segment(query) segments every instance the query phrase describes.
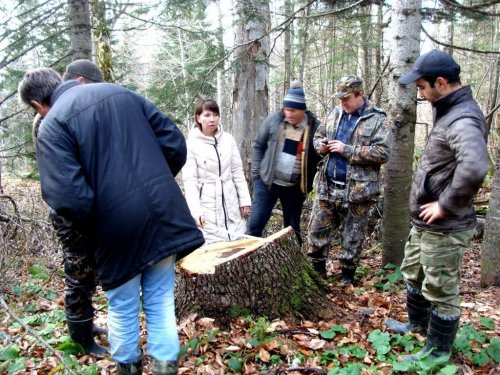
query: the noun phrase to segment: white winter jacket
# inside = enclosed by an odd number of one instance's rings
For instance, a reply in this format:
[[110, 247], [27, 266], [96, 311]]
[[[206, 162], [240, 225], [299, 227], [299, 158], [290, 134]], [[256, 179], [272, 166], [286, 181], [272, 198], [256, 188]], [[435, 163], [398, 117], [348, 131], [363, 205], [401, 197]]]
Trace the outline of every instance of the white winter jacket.
[[233, 137], [228, 133], [224, 132], [220, 124], [215, 136], [205, 136], [198, 127], [193, 127], [190, 132], [187, 141], [188, 154], [186, 163], [182, 171], [186, 199], [192, 215], [198, 224], [200, 217], [204, 218], [205, 224], [202, 230], [207, 242], [239, 239], [233, 234], [244, 234], [246, 230], [246, 222], [240, 213], [240, 207], [251, 206], [251, 200], [246, 179], [244, 175], [241, 157]]

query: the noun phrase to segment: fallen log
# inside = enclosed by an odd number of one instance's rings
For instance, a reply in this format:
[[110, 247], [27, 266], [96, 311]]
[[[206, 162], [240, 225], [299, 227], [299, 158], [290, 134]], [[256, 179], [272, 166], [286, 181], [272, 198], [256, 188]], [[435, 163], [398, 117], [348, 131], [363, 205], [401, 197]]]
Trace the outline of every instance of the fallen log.
[[302, 252], [292, 229], [287, 228], [264, 239], [247, 239], [231, 242], [218, 242], [203, 246], [179, 262], [176, 287], [176, 300], [177, 318], [182, 319], [193, 313], [221, 320], [225, 320], [244, 315], [265, 316], [271, 319], [280, 318], [305, 319], [314, 321], [336, 319], [342, 320], [346, 313], [327, 298], [328, 288], [325, 282], [316, 274], [307, 258]]

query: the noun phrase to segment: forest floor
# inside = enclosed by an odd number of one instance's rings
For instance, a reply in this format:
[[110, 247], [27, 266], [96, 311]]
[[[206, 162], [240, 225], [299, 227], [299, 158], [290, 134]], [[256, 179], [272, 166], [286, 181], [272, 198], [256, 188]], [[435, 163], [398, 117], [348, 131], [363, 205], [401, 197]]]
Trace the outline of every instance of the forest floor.
[[[416, 363], [399, 363], [396, 358], [399, 354], [417, 350], [425, 340], [421, 335], [399, 335], [386, 331], [384, 322], [388, 317], [406, 320], [405, 303], [405, 291], [399, 270], [394, 268], [381, 268], [380, 244], [376, 244], [366, 251], [357, 275], [357, 286], [342, 287], [338, 282], [339, 262], [333, 258], [328, 262], [330, 298], [346, 312], [344, 317], [331, 321], [289, 323], [286, 319], [269, 321], [265, 317], [249, 316], [234, 318], [227, 326], [219, 326], [212, 318], [194, 315], [178, 323], [181, 343], [180, 374], [387, 374], [391, 373], [500, 374], [500, 287], [480, 288], [480, 244], [476, 243], [464, 256], [461, 288], [462, 306], [461, 328], [455, 342], [453, 354], [449, 361], [444, 363], [424, 359]], [[43, 218], [46, 212], [38, 208], [37, 184], [11, 185], [7, 183], [3, 194], [32, 203], [17, 204], [21, 211], [27, 207], [41, 213], [28, 225], [25, 217], [23, 228], [15, 233], [2, 223], [3, 245], [0, 249], [4, 265], [1, 270], [0, 291], [4, 304], [0, 309], [0, 374], [116, 374], [115, 365], [111, 358], [78, 354], [78, 347], [70, 342], [65, 324], [63, 301], [64, 286], [60, 252], [54, 249], [53, 236], [40, 234], [49, 229]], [[105, 327], [107, 306], [103, 292], [99, 290], [93, 299], [97, 310], [96, 322]], [[151, 373], [150, 362], [146, 355], [144, 373]], [[21, 252], [13, 251], [9, 246], [26, 246]], [[145, 344], [145, 329], [142, 323], [141, 342]], [[108, 345], [103, 335], [97, 339], [102, 345]], [[28, 236], [38, 237], [37, 241], [27, 241]]]

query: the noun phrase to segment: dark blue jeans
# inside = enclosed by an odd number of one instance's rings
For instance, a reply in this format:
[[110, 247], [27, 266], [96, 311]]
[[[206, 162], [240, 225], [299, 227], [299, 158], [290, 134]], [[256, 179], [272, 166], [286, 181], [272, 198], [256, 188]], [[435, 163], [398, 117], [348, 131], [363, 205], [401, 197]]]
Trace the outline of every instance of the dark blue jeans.
[[283, 217], [284, 227], [292, 226], [296, 234], [300, 245], [302, 240], [300, 233], [300, 220], [304, 201], [306, 196], [300, 189], [300, 184], [290, 187], [286, 187], [273, 184], [270, 189], [260, 178], [254, 184], [252, 203], [252, 212], [247, 227], [247, 235], [262, 237], [262, 233], [272, 214], [272, 210], [279, 198], [283, 211]]

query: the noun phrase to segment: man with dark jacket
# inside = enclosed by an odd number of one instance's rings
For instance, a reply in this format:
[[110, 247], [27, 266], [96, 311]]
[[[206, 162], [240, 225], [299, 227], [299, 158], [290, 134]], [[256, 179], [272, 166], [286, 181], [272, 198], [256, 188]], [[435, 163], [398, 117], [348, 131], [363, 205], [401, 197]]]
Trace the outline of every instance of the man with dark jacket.
[[486, 122], [480, 109], [472, 97], [470, 86], [462, 86], [460, 80], [460, 66], [445, 52], [434, 50], [419, 57], [410, 71], [398, 80], [403, 84], [416, 83], [420, 96], [430, 102], [433, 108], [433, 127], [422, 158], [414, 174], [410, 198], [410, 214], [413, 228], [405, 248], [405, 255], [401, 268], [407, 287], [407, 307], [409, 322], [405, 324], [390, 319], [386, 323], [388, 327], [402, 333], [421, 332], [427, 335], [425, 347], [417, 354], [402, 356], [401, 360], [417, 360], [426, 355], [434, 357], [449, 355], [459, 325], [460, 313], [459, 289], [461, 264], [463, 252], [469, 246], [477, 222], [472, 200], [487, 173], [489, 164], [486, 143]]
[[51, 69], [41, 68], [27, 72], [19, 85], [19, 93], [22, 100], [44, 116], [36, 143], [43, 199], [60, 215], [70, 222], [79, 235], [86, 237], [95, 249], [96, 273], [109, 301], [108, 318], [109, 339], [112, 358], [117, 362], [118, 374], [142, 374], [142, 353], [140, 349], [139, 313], [142, 291], [142, 308], [145, 313], [148, 333], [147, 346], [148, 354], [153, 357], [153, 374], [176, 374], [179, 345], [176, 325], [173, 290], [175, 281], [174, 262], [203, 244], [203, 236], [197, 228], [174, 177], [181, 169], [186, 159], [186, 144], [182, 134], [172, 121], [143, 97], [117, 85], [102, 83], [83, 86], [73, 80], [62, 83], [58, 74]]
[[252, 159], [252, 175], [254, 183], [252, 202], [252, 212], [247, 227], [247, 234], [260, 237], [271, 216], [273, 208], [279, 198], [283, 211], [284, 227], [292, 226], [301, 245], [302, 239], [300, 232], [300, 221], [303, 204], [307, 193], [311, 191], [313, 178], [319, 158], [315, 152], [312, 142], [312, 138], [319, 124], [313, 114], [307, 110], [304, 92], [299, 81], [293, 81], [291, 86], [283, 101], [283, 110], [269, 114], [260, 127], [253, 146]]
[[385, 112], [373, 105], [365, 96], [362, 79], [356, 76], [345, 76], [337, 82], [335, 96], [340, 100], [340, 104], [330, 111], [324, 124], [320, 125], [314, 136], [314, 147], [323, 158], [319, 165], [315, 183], [316, 196], [313, 205], [308, 237], [308, 254], [317, 273], [322, 276], [326, 276], [326, 260], [333, 240], [332, 233], [343, 223], [341, 265], [341, 281], [345, 284], [352, 284], [365, 237], [370, 212], [380, 192], [380, 168], [389, 158], [389, 130], [385, 123]]
[[[57, 235], [62, 245], [63, 259], [65, 274], [65, 294], [64, 299], [67, 324], [70, 336], [73, 342], [80, 344], [86, 353], [104, 354], [107, 350], [95, 342], [93, 334], [106, 334], [106, 330], [94, 324], [90, 324], [94, 316], [94, 309], [92, 303], [92, 296], [95, 291], [96, 285], [94, 252], [85, 238], [74, 232], [70, 221], [66, 220], [51, 209], [49, 217], [53, 225]], [[79, 59], [68, 64], [62, 80], [66, 81], [71, 79], [83, 84], [98, 83], [103, 81], [102, 74], [99, 69], [92, 61], [85, 59]], [[38, 112], [33, 120], [33, 141], [36, 149], [36, 139], [42, 118]]]

